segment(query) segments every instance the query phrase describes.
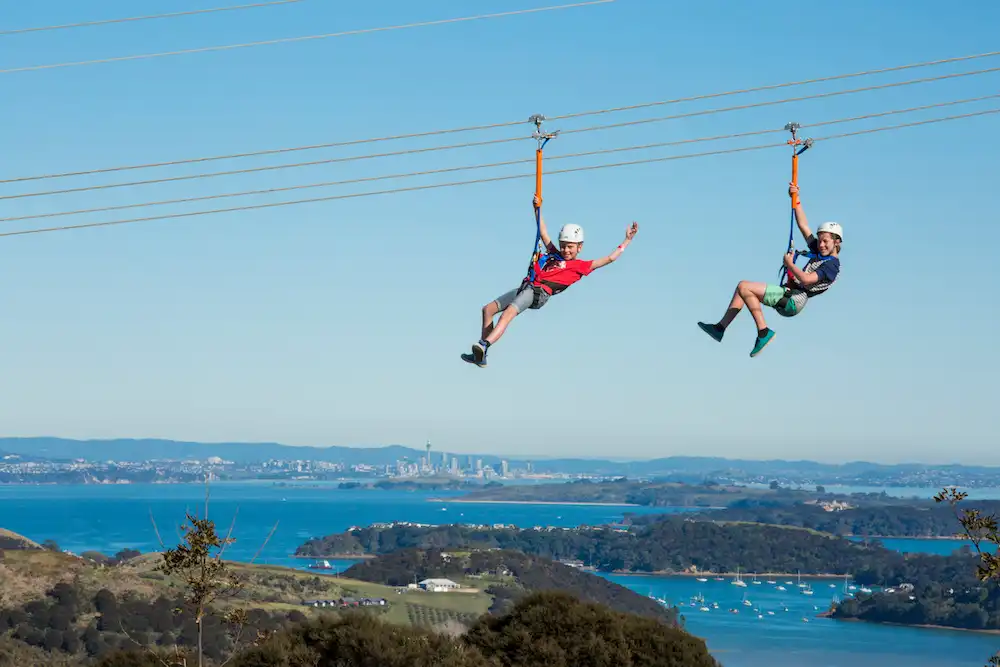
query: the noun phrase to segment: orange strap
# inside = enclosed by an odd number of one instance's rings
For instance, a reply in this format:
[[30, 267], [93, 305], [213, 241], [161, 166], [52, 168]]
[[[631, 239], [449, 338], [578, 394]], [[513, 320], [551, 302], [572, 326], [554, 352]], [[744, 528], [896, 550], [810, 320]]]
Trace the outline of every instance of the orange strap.
[[535, 194], [539, 201], [539, 206], [541, 205], [542, 189], [542, 162], [543, 154], [542, 149], [536, 149], [536, 183]]
[[[792, 184], [797, 187], [798, 183], [798, 154], [793, 153], [792, 162]], [[797, 192], [794, 192], [792, 198], [792, 207], [794, 208], [799, 205], [799, 196]], [[797, 143], [801, 143], [798, 140]]]

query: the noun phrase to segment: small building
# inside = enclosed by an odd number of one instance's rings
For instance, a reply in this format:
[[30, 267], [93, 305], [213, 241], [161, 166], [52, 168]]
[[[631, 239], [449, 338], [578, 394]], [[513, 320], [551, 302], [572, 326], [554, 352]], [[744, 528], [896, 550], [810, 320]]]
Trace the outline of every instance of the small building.
[[433, 578], [431, 579], [425, 579], [418, 584], [421, 589], [433, 592], [446, 592], [460, 589], [460, 585], [448, 579]]

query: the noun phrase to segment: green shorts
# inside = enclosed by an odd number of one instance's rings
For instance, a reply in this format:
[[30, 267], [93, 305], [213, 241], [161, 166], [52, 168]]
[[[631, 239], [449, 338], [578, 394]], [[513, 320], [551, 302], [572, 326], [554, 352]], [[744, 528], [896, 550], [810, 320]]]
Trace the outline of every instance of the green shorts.
[[786, 296], [786, 289], [782, 287], [768, 284], [765, 289], [764, 297], [762, 301], [763, 305], [775, 308], [781, 314], [787, 316], [794, 316], [797, 312], [797, 308], [795, 302], [792, 298], [788, 298], [782, 308], [777, 305]]

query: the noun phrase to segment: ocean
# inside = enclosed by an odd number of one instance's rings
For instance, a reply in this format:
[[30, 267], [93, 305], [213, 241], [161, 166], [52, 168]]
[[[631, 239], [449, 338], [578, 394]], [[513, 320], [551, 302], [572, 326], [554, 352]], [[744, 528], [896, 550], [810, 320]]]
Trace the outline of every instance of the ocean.
[[[601, 575], [645, 595], [652, 595], [682, 606], [688, 631], [705, 639], [710, 650], [725, 667], [878, 667], [897, 664], [909, 667], [980, 667], [1000, 646], [1000, 635], [922, 628], [908, 628], [815, 618], [817, 611], [827, 607], [834, 594], [843, 595], [843, 581], [802, 578], [816, 591], [813, 596], [800, 595], [793, 584], [785, 592], [765, 583], [741, 588], [726, 582], [698, 582], [694, 578], [626, 575]], [[620, 521], [624, 512], [659, 513], [679, 510], [614, 506], [530, 504], [446, 503], [432, 500], [459, 496], [462, 492], [429, 492], [338, 490], [335, 484], [304, 483], [280, 486], [269, 482], [213, 483], [208, 514], [223, 533], [235, 519], [234, 542], [226, 554], [235, 560], [248, 561], [260, 550], [257, 562], [303, 568], [311, 561], [291, 557], [296, 547], [309, 538], [379, 522], [513, 524], [520, 527], [593, 525]], [[54, 539], [62, 549], [79, 553], [93, 549], [110, 555], [126, 547], [152, 552], [160, 547], [156, 531], [168, 545], [177, 543], [185, 511], [204, 512], [204, 487], [199, 485], [0, 486], [0, 526], [39, 541]], [[883, 540], [888, 549], [945, 553], [962, 546], [960, 540]], [[694, 596], [702, 596], [710, 611], [700, 611], [701, 603], [690, 606]], [[338, 568], [350, 566], [351, 561], [337, 562]], [[742, 605], [744, 593], [752, 606]]]

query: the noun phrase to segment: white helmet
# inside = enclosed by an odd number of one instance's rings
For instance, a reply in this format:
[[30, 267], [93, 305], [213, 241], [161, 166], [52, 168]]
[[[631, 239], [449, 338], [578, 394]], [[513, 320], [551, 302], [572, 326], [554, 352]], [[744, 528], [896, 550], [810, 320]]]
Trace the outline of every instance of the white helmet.
[[817, 230], [817, 233], [828, 232], [837, 236], [843, 242], [843, 234], [841, 225], [836, 222], [823, 222]]
[[564, 242], [583, 243], [584, 239], [584, 233], [582, 227], [576, 224], [566, 224], [561, 229], [559, 235], [559, 241]]

